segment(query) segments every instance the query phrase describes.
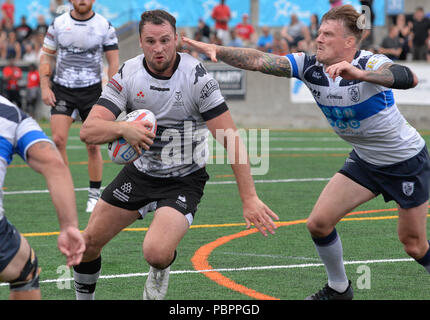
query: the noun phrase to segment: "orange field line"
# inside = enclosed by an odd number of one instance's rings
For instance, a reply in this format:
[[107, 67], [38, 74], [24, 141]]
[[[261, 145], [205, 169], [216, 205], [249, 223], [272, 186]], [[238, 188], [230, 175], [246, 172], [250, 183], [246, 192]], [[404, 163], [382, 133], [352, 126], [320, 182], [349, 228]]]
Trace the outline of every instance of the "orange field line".
[[[237, 233], [219, 238], [199, 248], [195, 253], [191, 260], [192, 263], [195, 270], [200, 271], [209, 279], [220, 285], [240, 293], [259, 300], [281, 300], [278, 298], [260, 293], [235, 282], [229, 278], [216, 271], [212, 271], [213, 267], [209, 264], [208, 259], [212, 252], [217, 248], [235, 239], [247, 236], [258, 232], [258, 229], [254, 228]], [[379, 217], [345, 218], [340, 221], [352, 221], [375, 220], [380, 220], [395, 219], [399, 216], [381, 216]], [[383, 209], [362, 211], [352, 212], [346, 216], [369, 213], [373, 213], [389, 211], [397, 211], [396, 207], [395, 209]], [[277, 227], [306, 223], [307, 219], [302, 219], [289, 222], [277, 223]]]

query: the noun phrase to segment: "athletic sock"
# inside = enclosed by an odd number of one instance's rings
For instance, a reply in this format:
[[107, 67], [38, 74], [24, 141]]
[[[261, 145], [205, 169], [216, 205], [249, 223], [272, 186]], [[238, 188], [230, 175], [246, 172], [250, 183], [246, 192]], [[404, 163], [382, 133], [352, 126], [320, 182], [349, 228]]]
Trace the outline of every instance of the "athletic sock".
[[[430, 272], [430, 246], [429, 248], [424, 256], [421, 259], [415, 260], [420, 264], [426, 269], [429, 274]], [[429, 243], [430, 245], [430, 241], [428, 241]]]
[[93, 198], [98, 199], [100, 195], [101, 183], [103, 182], [99, 181], [90, 181], [89, 184], [89, 198]]
[[92, 261], [88, 262], [83, 262], [78, 265], [73, 267], [74, 271], [74, 280], [76, 296], [77, 300], [95, 300], [95, 293], [96, 283], [99, 277], [101, 270], [101, 256], [96, 259]]
[[325, 237], [319, 238], [312, 237], [317, 251], [319, 255], [325, 266], [326, 271], [328, 276], [328, 283], [329, 287], [340, 293], [344, 292], [348, 288], [349, 282], [347, 278], [343, 262], [343, 253], [342, 244], [340, 239], [335, 228], [329, 235]]

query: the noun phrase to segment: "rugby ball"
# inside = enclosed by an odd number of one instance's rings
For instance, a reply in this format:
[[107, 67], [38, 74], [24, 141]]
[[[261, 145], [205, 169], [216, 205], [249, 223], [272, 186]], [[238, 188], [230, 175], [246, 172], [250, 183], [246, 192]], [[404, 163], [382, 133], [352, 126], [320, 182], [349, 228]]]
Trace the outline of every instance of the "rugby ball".
[[[108, 153], [109, 157], [114, 163], [119, 164], [126, 164], [132, 162], [138, 158], [139, 156], [138, 152], [123, 138], [118, 139], [113, 141], [108, 144]], [[139, 109], [131, 112], [126, 115], [122, 120], [127, 122], [148, 120], [152, 125], [146, 129], [151, 131], [155, 134], [157, 126], [157, 122], [155, 116], [151, 111], [144, 109]], [[142, 148], [142, 154], [146, 151]]]

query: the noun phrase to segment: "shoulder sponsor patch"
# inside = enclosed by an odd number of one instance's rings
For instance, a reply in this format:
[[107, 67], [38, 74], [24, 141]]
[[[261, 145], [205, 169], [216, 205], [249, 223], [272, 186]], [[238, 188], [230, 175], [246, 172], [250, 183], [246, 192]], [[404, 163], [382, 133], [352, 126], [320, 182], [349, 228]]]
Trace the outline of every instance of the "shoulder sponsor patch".
[[219, 85], [217, 81], [213, 79], [212, 79], [208, 81], [202, 89], [200, 93], [200, 100], [202, 101], [209, 97], [213, 92], [219, 89]]

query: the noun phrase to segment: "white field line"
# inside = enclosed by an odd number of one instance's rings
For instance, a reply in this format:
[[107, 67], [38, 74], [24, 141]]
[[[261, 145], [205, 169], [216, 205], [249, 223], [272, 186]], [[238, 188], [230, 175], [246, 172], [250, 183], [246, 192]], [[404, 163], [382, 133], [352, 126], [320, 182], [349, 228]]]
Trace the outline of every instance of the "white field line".
[[[263, 180], [254, 180], [255, 183], [282, 183], [305, 182], [316, 182], [327, 181], [331, 178], [304, 178], [300, 179], [285, 179]], [[6, 195], [32, 194], [49, 193], [49, 190], [45, 189], [46, 190], [32, 190], [10, 191], [4, 191], [3, 194]], [[236, 181], [232, 181], [210, 181], [205, 184], [207, 185], [225, 185], [236, 184]], [[88, 187], [86, 188], [75, 188], [75, 192], [84, 191], [88, 191]]]
[[[222, 268], [206, 270], [172, 270], [169, 274], [196, 274], [210, 272], [230, 272], [253, 271], [265, 270], [282, 269], [294, 269], [303, 268], [320, 267], [325, 266], [321, 263], [308, 263], [306, 264], [280, 265], [276, 266], [258, 266], [252, 267], [230, 268]], [[363, 265], [372, 264], [387, 263], [391, 263], [410, 262], [415, 260], [411, 258], [402, 258], [400, 259], [389, 259], [371, 260], [349, 261], [344, 262], [345, 265]], [[105, 275], [101, 275], [98, 279], [112, 279], [123, 278], [144, 277], [148, 275], [148, 273], [127, 273], [129, 274]], [[63, 283], [67, 281], [73, 281], [73, 278], [61, 278], [55, 279], [49, 279], [40, 281], [40, 283], [52, 283], [59, 282]], [[0, 286], [4, 286], [8, 285], [8, 283], [0, 283]]]

